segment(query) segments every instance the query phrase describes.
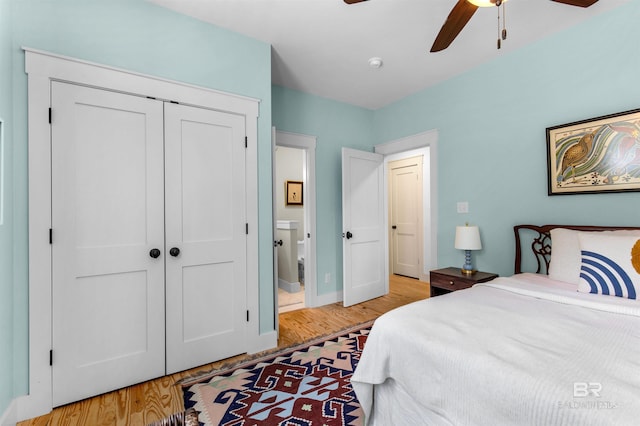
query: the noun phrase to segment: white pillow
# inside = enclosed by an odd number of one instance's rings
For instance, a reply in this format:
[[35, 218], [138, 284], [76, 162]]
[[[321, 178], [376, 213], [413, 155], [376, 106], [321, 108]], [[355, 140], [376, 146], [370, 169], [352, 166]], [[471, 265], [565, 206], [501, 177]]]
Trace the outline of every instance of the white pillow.
[[578, 231], [562, 228], [555, 228], [550, 231], [552, 245], [550, 262], [548, 270], [549, 277], [555, 280], [571, 283], [577, 285], [579, 281], [580, 257], [580, 245], [578, 237]]
[[638, 299], [640, 291], [640, 237], [635, 236], [603, 235], [599, 233], [580, 233], [579, 237], [581, 249], [581, 260], [580, 279], [578, 287], [578, 291], [585, 293], [603, 294], [633, 299]]
[[580, 231], [561, 228], [555, 228], [550, 231], [552, 246], [550, 263], [548, 271], [549, 277], [555, 280], [562, 281], [578, 285], [580, 280], [580, 271], [581, 261], [579, 236], [581, 233], [605, 235], [627, 235], [640, 237], [640, 230], [591, 231]]

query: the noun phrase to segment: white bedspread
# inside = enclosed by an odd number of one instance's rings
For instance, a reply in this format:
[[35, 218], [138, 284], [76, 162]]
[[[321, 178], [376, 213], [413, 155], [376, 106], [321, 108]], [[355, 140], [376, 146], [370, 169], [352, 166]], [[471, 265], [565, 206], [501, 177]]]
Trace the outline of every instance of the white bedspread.
[[640, 302], [607, 296], [577, 293], [574, 288], [535, 274], [522, 274], [514, 277], [502, 278], [465, 290], [410, 304], [383, 315], [374, 324], [352, 382], [369, 424], [380, 425], [626, 425], [640, 425]]

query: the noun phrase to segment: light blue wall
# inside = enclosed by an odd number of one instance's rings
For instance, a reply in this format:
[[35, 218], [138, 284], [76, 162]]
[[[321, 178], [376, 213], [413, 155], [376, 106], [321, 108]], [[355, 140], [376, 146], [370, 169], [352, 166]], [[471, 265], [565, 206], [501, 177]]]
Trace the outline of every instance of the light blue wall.
[[[316, 158], [317, 254], [317, 272], [318, 294], [322, 295], [342, 289], [342, 252], [341, 147], [348, 147], [372, 152], [373, 142], [372, 125], [373, 111], [274, 85], [272, 94], [273, 110], [273, 125], [279, 130], [317, 136]], [[325, 284], [325, 273], [330, 273], [332, 278], [330, 284]]]
[[2, 121], [2, 131], [0, 143], [0, 311], [0, 415], [14, 397], [13, 382], [14, 348], [13, 289], [14, 285], [13, 274], [13, 247], [12, 156], [12, 96], [11, 73], [11, 33], [10, 4], [8, 0], [0, 0], [0, 121]]
[[[483, 248], [475, 257], [479, 269], [510, 275], [513, 271], [513, 225], [521, 223], [560, 223], [640, 226], [640, 193], [547, 196], [546, 143], [545, 129], [551, 126], [623, 111], [640, 108], [640, 49], [640, 1], [634, 0], [629, 4], [562, 33], [510, 54], [495, 53], [496, 59], [470, 72], [409, 97], [375, 112], [373, 133], [378, 143], [433, 129], [439, 132], [438, 151], [438, 233], [439, 267], [461, 265], [464, 255], [453, 248], [455, 226], [469, 222], [480, 226]], [[470, 214], [456, 214], [456, 201], [469, 201]]]
[[[11, 0], [11, 17], [6, 17], [6, 0], [2, 0], [2, 16], [0, 38], [2, 54], [2, 101], [0, 114], [10, 114], [11, 106], [5, 106], [5, 95], [13, 86], [13, 140], [11, 146], [13, 150], [13, 212], [13, 258], [4, 255], [5, 245], [3, 236], [1, 264], [3, 281], [0, 285], [0, 355], [0, 414], [6, 409], [8, 396], [26, 394], [28, 382], [28, 322], [27, 121], [27, 84], [22, 46], [38, 49], [161, 77], [261, 99], [258, 124], [259, 232], [260, 326], [262, 331], [274, 330], [273, 313], [271, 199], [271, 51], [269, 45], [172, 12], [141, 0]], [[11, 265], [13, 265], [13, 287], [5, 283], [6, 269], [11, 280]], [[13, 72], [6, 73], [6, 58], [12, 58]], [[15, 373], [15, 389], [8, 377]], [[13, 300], [14, 321], [9, 318]], [[13, 360], [4, 354], [13, 352]]]

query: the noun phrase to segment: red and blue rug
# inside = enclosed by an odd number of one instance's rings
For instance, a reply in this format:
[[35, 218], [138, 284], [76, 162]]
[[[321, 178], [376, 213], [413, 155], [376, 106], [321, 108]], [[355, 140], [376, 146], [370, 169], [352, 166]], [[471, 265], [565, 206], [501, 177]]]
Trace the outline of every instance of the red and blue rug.
[[350, 379], [357, 365], [372, 323], [366, 323], [340, 333], [243, 363], [228, 369], [216, 371], [182, 383], [184, 395], [185, 409], [193, 407], [199, 413], [198, 417], [201, 425], [247, 426], [254, 425], [284, 426], [297, 425], [363, 425], [363, 413], [350, 383]]

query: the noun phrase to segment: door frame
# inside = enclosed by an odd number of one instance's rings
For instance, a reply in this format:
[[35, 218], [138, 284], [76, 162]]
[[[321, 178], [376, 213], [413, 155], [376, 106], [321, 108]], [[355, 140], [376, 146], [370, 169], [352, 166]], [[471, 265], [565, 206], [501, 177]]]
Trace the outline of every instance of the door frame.
[[[385, 155], [385, 166], [388, 162], [423, 154], [423, 162], [423, 255], [420, 281], [428, 281], [429, 270], [436, 268], [438, 264], [437, 247], [438, 200], [437, 163], [437, 152], [438, 130], [435, 129], [376, 145], [375, 152]], [[385, 190], [384, 208], [387, 212], [389, 208], [389, 191]], [[389, 234], [385, 232], [386, 244], [389, 248]], [[385, 181], [384, 186], [388, 188], [389, 183]], [[384, 173], [386, 181], [389, 173]], [[430, 215], [425, 221], [425, 214]]]
[[[303, 174], [305, 178], [303, 190], [305, 203], [304, 210], [304, 218], [306, 231], [305, 240], [304, 270], [305, 282], [305, 307], [318, 307], [317, 293], [316, 252], [316, 184], [315, 156], [317, 137], [308, 135], [277, 130], [274, 126], [274, 138], [272, 146], [272, 158], [275, 166], [275, 147], [279, 146], [300, 149], [304, 150]], [[277, 269], [277, 250], [274, 250], [274, 311], [276, 330], [278, 330], [278, 292]], [[274, 187], [273, 196], [273, 236], [275, 241], [277, 219], [276, 214], [275, 167], [272, 168], [273, 174], [272, 178]]]
[[40, 416], [52, 410], [52, 381], [49, 354], [52, 348], [51, 246], [49, 240], [51, 225], [51, 154], [50, 150], [51, 128], [46, 117], [50, 106], [50, 82], [56, 80], [116, 91], [224, 111], [246, 116], [247, 148], [246, 153], [246, 197], [247, 219], [249, 230], [257, 230], [249, 233], [247, 243], [247, 308], [251, 313], [247, 331], [247, 347], [250, 352], [256, 352], [276, 345], [275, 333], [260, 334], [259, 317], [258, 226], [258, 206], [257, 147], [259, 100], [142, 74], [24, 47], [28, 89], [28, 97], [29, 235], [29, 394], [18, 399], [17, 416], [19, 420]]

